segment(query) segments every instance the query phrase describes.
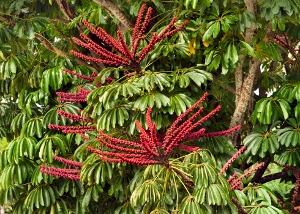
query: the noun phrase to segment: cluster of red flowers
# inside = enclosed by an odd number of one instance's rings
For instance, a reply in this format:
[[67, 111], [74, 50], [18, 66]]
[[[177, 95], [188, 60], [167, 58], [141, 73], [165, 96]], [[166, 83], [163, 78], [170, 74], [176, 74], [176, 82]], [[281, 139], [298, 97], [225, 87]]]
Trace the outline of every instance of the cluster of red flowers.
[[261, 163], [259, 164], [247, 171], [243, 174], [240, 176], [238, 178], [236, 173], [234, 173], [234, 174], [228, 181], [230, 185], [232, 190], [236, 190], [237, 189], [241, 190], [242, 179], [249, 176], [250, 175], [254, 172], [258, 170], [259, 169], [264, 166], [264, 163]]
[[58, 99], [59, 101], [64, 102], [76, 102], [74, 103], [86, 102], [86, 98], [89, 93], [92, 91], [90, 90], [86, 90], [82, 88], [78, 88], [78, 92], [76, 93], [69, 93], [61, 92], [57, 92], [55, 93], [59, 96]]
[[89, 23], [85, 20], [82, 21], [83, 24], [107, 46], [112, 48], [118, 53], [114, 53], [104, 48], [100, 45], [96, 43], [86, 35], [82, 33], [80, 35], [81, 40], [77, 38], [73, 38], [73, 41], [77, 44], [97, 54], [100, 58], [85, 55], [79, 52], [72, 50], [70, 53], [77, 57], [87, 61], [108, 65], [119, 66], [123, 66], [138, 72], [140, 71], [140, 66], [139, 64], [145, 57], [153, 48], [155, 44], [167, 37], [172, 36], [172, 35], [185, 27], [188, 21], [186, 21], [175, 29], [171, 30], [177, 20], [176, 16], [172, 20], [159, 34], [153, 33], [152, 37], [149, 42], [147, 46], [142, 49], [137, 55], [137, 53], [140, 43], [145, 35], [146, 30], [150, 22], [151, 17], [153, 8], [149, 7], [147, 11], [144, 20], [143, 17], [147, 6], [143, 4], [140, 9], [136, 23], [132, 33], [131, 45], [131, 49], [129, 48], [124, 39], [122, 32], [118, 29], [117, 34], [118, 40], [109, 35], [106, 31], [101, 28], [102, 27], [95, 28]]
[[74, 161], [67, 159], [57, 156], [53, 156], [53, 160], [54, 159], [60, 162], [72, 167], [81, 168], [82, 164], [81, 162], [75, 161]]
[[[110, 162], [122, 162], [131, 164], [142, 165], [161, 164], [168, 165], [168, 160], [172, 151], [176, 148], [180, 148], [192, 152], [199, 149], [198, 147], [186, 145], [182, 143], [187, 140], [202, 137], [224, 136], [233, 132], [241, 128], [238, 126], [224, 131], [207, 133], [204, 128], [198, 129], [202, 124], [220, 110], [220, 105], [206, 115], [202, 117], [203, 107], [199, 108], [193, 115], [192, 113], [206, 98], [208, 94], [206, 92], [196, 103], [179, 116], [169, 128], [164, 136], [157, 133], [156, 124], [151, 121], [151, 108], [148, 108], [146, 115], [146, 122], [148, 130], [144, 129], [140, 123], [136, 120], [136, 125], [140, 133], [140, 138], [138, 142], [120, 139], [112, 137], [99, 130], [99, 135], [97, 138], [102, 146], [98, 149], [87, 147], [90, 151], [100, 155], [103, 160]], [[130, 49], [125, 42], [123, 35], [121, 31], [117, 31], [118, 40], [112, 37], [100, 27], [95, 28], [84, 19], [83, 24], [106, 45], [112, 48], [115, 52], [107, 50], [84, 34], [80, 34], [81, 39], [73, 38], [75, 43], [97, 54], [101, 58], [96, 58], [74, 51], [70, 52], [79, 58], [97, 63], [102, 63], [107, 65], [122, 66], [134, 71], [139, 72], [140, 68], [139, 64], [152, 49], [156, 43], [172, 35], [182, 29], [187, 24], [187, 20], [179, 26], [174, 28], [177, 19], [175, 16], [168, 25], [159, 33], [153, 33], [152, 37], [146, 47], [140, 50], [139, 47], [150, 21], [153, 9], [149, 6], [145, 16], [146, 5], [142, 4], [132, 35], [131, 44]], [[92, 91], [79, 88], [77, 93], [71, 93], [57, 92], [58, 100], [65, 102], [86, 102], [86, 97]], [[97, 129], [95, 126], [63, 126], [52, 124], [48, 126], [51, 129], [62, 131], [64, 133], [74, 133], [79, 134], [86, 140], [88, 140], [84, 133]], [[79, 170], [63, 169], [57, 169], [47, 166], [41, 166], [41, 172], [52, 175], [64, 177], [77, 180], [79, 179]], [[57, 112], [64, 117], [79, 122], [92, 122], [83, 117], [60, 110]], [[93, 73], [92, 77], [82, 75], [64, 68], [64, 72], [88, 81], [95, 81], [96, 73]], [[74, 167], [80, 167], [81, 164], [62, 158], [55, 156], [55, 159], [68, 165]], [[106, 82], [108, 83], [112, 80], [108, 78]]]
[[[86, 147], [92, 152], [101, 155], [102, 159], [111, 162], [123, 162], [131, 164], [143, 165], [160, 164], [167, 165], [170, 153], [177, 147], [190, 151], [194, 151], [200, 148], [185, 145], [181, 143], [190, 137], [195, 138], [196, 133], [199, 134], [199, 131], [192, 131], [199, 127], [202, 123], [214, 115], [220, 109], [220, 105], [211, 112], [205, 116], [199, 119], [200, 113], [203, 112], [203, 106], [182, 123], [183, 119], [191, 113], [194, 109], [198, 107], [200, 103], [204, 101], [208, 94], [206, 92], [199, 100], [176, 119], [163, 137], [159, 137], [157, 133], [156, 124], [151, 121], [151, 108], [148, 108], [146, 115], [146, 123], [149, 130], [145, 130], [137, 120], [136, 125], [140, 132], [140, 140], [136, 142], [124, 140], [112, 137], [106, 134], [100, 129], [98, 139], [100, 143], [109, 149], [108, 151], [102, 147], [99, 149], [95, 149], [91, 147]], [[241, 127], [236, 127], [226, 131], [221, 131], [218, 136], [227, 133], [231, 133]], [[205, 130], [203, 127], [201, 130], [202, 135], [205, 135]], [[210, 136], [208, 132], [206, 136]], [[214, 136], [216, 136], [214, 131]]]
[[73, 76], [75, 76], [81, 79], [86, 80], [92, 82], [94, 81], [97, 75], [98, 74], [94, 71], [91, 78], [91, 76], [88, 76], [76, 73], [76, 72], [63, 68], [62, 71], [67, 73]]
[[64, 133], [75, 133], [73, 134], [79, 133], [77, 134], [81, 133], [85, 133], [91, 131], [96, 130], [96, 126], [62, 126], [53, 124], [49, 124], [48, 127], [50, 129], [58, 130]]
[[[222, 175], [229, 167], [246, 149], [246, 148], [247, 147], [243, 146], [227, 161], [227, 162], [223, 167], [220, 172], [219, 174]], [[230, 178], [228, 182], [230, 183]], [[232, 175], [231, 179], [233, 177]]]
[[63, 177], [64, 178], [68, 178], [74, 180], [80, 180], [80, 175], [79, 177], [80, 171], [81, 170], [74, 169], [58, 168], [47, 166], [41, 165], [40, 168], [41, 168], [40, 172], [46, 174], [53, 176]]
[[58, 110], [57, 113], [62, 116], [68, 119], [72, 120], [76, 122], [86, 122], [86, 118], [84, 118], [81, 116], [75, 114], [69, 113], [65, 111], [61, 110]]

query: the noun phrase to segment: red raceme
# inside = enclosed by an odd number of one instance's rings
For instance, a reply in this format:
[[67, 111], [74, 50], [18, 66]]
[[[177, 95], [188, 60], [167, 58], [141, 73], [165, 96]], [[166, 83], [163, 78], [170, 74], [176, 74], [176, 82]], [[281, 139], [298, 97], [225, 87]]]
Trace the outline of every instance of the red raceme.
[[145, 18], [143, 18], [146, 8], [146, 4], [143, 4], [140, 9], [132, 34], [131, 38], [131, 46], [128, 46], [125, 41], [123, 34], [119, 29], [117, 33], [118, 40], [112, 37], [100, 27], [96, 28], [89, 23], [85, 20], [81, 22], [89, 29], [91, 33], [97, 36], [105, 45], [110, 47], [114, 49], [115, 53], [107, 50], [98, 44], [93, 41], [87, 36], [83, 34], [79, 34], [81, 39], [75, 38], [71, 39], [78, 45], [96, 53], [99, 57], [99, 58], [88, 56], [77, 51], [72, 50], [70, 53], [75, 56], [86, 61], [105, 64], [105, 65], [118, 66], [116, 67], [123, 66], [138, 72], [141, 70], [140, 63], [145, 57], [153, 48], [157, 43], [166, 38], [171, 36], [180, 30], [181, 30], [187, 25], [188, 21], [183, 22], [182, 24], [175, 28], [174, 25], [177, 20], [176, 16], [172, 20], [159, 34], [153, 33], [148, 45], [141, 50], [139, 50], [140, 43], [145, 36], [145, 33], [151, 19], [153, 9], [150, 7], [148, 8], [146, 13]]
[[220, 108], [219, 106], [205, 116], [200, 117], [200, 113], [204, 110], [202, 107], [184, 121], [185, 116], [186, 116], [200, 105], [204, 101], [208, 94], [206, 92], [198, 101], [175, 120], [163, 137], [158, 137], [156, 126], [157, 125], [151, 121], [151, 108], [148, 108], [146, 115], [146, 123], [149, 130], [145, 130], [142, 126], [139, 121], [136, 121], [136, 125], [140, 133], [140, 138], [138, 142], [133, 142], [112, 137], [106, 134], [101, 130], [99, 130], [99, 137], [97, 138], [101, 144], [99, 150], [91, 147], [87, 147], [89, 151], [93, 152], [101, 156], [105, 160], [109, 162], [120, 162], [139, 165], [143, 165], [160, 164], [167, 165], [171, 154], [174, 149], [179, 148], [183, 149], [189, 152], [195, 151], [199, 149], [199, 147], [195, 147], [182, 144], [184, 141], [196, 138], [196, 135], [201, 137], [203, 136], [208, 137], [226, 135], [240, 129], [240, 126], [228, 130], [217, 132], [213, 132], [213, 134], [205, 133], [205, 129], [201, 127], [201, 133], [197, 130], [200, 125], [214, 115]]

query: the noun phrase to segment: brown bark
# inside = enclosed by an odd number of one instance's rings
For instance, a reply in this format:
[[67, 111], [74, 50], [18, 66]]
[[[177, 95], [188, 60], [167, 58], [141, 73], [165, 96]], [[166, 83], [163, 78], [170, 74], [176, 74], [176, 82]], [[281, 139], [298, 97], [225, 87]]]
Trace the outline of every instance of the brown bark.
[[55, 53], [60, 56], [64, 57], [65, 59], [68, 56], [67, 53], [64, 52], [52, 45], [46, 38], [39, 34], [35, 33], [35, 38], [39, 40], [45, 47], [47, 49]]
[[[241, 86], [242, 72], [242, 68], [243, 64], [241, 62], [236, 70], [237, 73], [235, 78], [238, 80], [236, 90], [239, 90], [239, 94], [237, 95], [236, 104], [236, 108], [232, 117], [230, 124], [230, 128], [234, 127], [238, 125], [244, 125], [244, 118], [251, 96], [258, 69], [259, 69], [261, 63], [259, 59], [255, 58], [251, 58], [249, 61], [249, 69], [248, 73], [244, 79]], [[252, 45], [252, 40], [255, 33], [256, 27], [255, 23], [252, 23], [250, 28], [246, 30], [245, 35], [245, 40], [248, 44]], [[257, 5], [256, 0], [244, 0], [247, 10], [255, 16], [256, 11], [257, 9]], [[237, 145], [240, 132], [237, 132], [230, 135], [229, 137], [233, 144]]]
[[[251, 96], [255, 79], [256, 72], [259, 68], [261, 63], [259, 59], [254, 58], [250, 60], [249, 65], [249, 72], [245, 79], [243, 83], [242, 91], [241, 92], [239, 101], [236, 106], [237, 106], [232, 117], [230, 124], [230, 128], [234, 127], [238, 125], [243, 125], [244, 117], [246, 111], [248, 106], [249, 101], [251, 98]], [[229, 136], [232, 141], [235, 146], [236, 146], [239, 133], [236, 132], [230, 136]]]
[[271, 181], [274, 180], [278, 179], [283, 178], [287, 175], [287, 171], [285, 169], [284, 171], [268, 175], [261, 178], [258, 182], [258, 183], [263, 184]]
[[243, 214], [248, 214], [248, 213], [242, 206], [236, 198], [231, 198], [231, 200], [235, 205], [237, 208], [238, 213]]
[[66, 17], [70, 20], [76, 17], [75, 13], [71, 10], [70, 5], [64, 0], [56, 0], [57, 3], [60, 9], [64, 15]]
[[270, 159], [268, 157], [267, 160], [263, 163], [265, 163], [262, 167], [257, 170], [255, 174], [251, 180], [252, 183], [255, 183], [259, 181], [262, 177], [264, 173], [268, 167], [270, 163]]
[[235, 87], [236, 101], [236, 105], [237, 105], [240, 99], [240, 94], [242, 89], [243, 79], [243, 65], [245, 57], [245, 55], [244, 57], [243, 55], [239, 57], [239, 63], [237, 67], [236, 67], [234, 72], [235, 76], [235, 81], [236, 89]]
[[122, 24], [122, 25], [128, 29], [133, 27], [134, 25], [122, 12], [116, 5], [109, 0], [93, 0], [93, 1], [101, 6], [102, 6], [111, 12]]
[[11, 26], [14, 26], [15, 24], [15, 23], [2, 16], [0, 16], [0, 21], [1, 21]]
[[[45, 48], [58, 55], [62, 57], [67, 58], [68, 56], [68, 54], [52, 45], [46, 38], [39, 34], [35, 33], [35, 38], [39, 40], [44, 46]], [[81, 65], [90, 66], [90, 65], [83, 61], [79, 59], [76, 59], [76, 62]]]

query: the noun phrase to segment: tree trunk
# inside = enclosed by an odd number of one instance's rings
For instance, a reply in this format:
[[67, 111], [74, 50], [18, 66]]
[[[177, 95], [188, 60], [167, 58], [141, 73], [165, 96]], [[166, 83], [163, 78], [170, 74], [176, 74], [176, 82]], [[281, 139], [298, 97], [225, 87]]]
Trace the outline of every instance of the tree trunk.
[[[238, 125], [244, 125], [244, 118], [251, 96], [258, 69], [259, 69], [261, 63], [259, 59], [255, 58], [251, 58], [249, 61], [249, 70], [247, 75], [243, 80], [243, 63], [246, 57], [240, 57], [240, 63], [235, 70], [236, 90], [236, 108], [232, 117], [230, 124], [230, 129]], [[252, 45], [252, 40], [255, 33], [256, 27], [255, 23], [252, 23], [250, 28], [246, 30], [245, 35], [245, 40], [248, 44]], [[257, 8], [256, 0], [244, 0], [247, 10], [255, 16]], [[236, 132], [228, 136], [234, 145], [237, 145], [240, 132]]]

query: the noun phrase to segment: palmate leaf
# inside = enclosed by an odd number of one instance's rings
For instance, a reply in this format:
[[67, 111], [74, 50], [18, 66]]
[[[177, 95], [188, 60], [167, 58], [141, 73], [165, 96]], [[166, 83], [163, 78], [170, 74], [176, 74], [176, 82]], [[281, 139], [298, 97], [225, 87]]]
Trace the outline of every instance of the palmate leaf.
[[0, 79], [2, 79], [4, 80], [9, 78], [12, 79], [14, 78], [17, 72], [17, 68], [20, 67], [19, 61], [17, 57], [17, 55], [6, 60], [1, 62], [1, 59], [0, 62]]
[[293, 146], [294, 147], [300, 144], [300, 131], [299, 129], [300, 125], [298, 121], [297, 121], [293, 118], [289, 118], [288, 121], [287, 121], [290, 126], [288, 126], [282, 129], [278, 129], [277, 136], [278, 134], [278, 139], [281, 144], [281, 145], [285, 145], [287, 147]]
[[274, 154], [280, 146], [279, 142], [278, 137], [273, 131], [268, 131], [267, 126], [263, 126], [259, 131], [258, 128], [253, 132], [248, 135], [243, 141], [243, 143], [247, 148], [246, 152], [244, 153], [246, 157], [247, 156], [251, 155], [254, 156], [258, 155], [259, 157], [263, 158], [268, 154]]
[[179, 93], [177, 94], [171, 94], [173, 95], [169, 96], [170, 102], [170, 106], [168, 109], [169, 114], [173, 114], [175, 112], [178, 117], [181, 114], [194, 103], [194, 100], [187, 95], [183, 93]]
[[244, 208], [250, 213], [283, 213], [283, 212], [274, 206], [278, 206], [277, 198], [269, 188], [263, 185], [254, 184], [256, 185], [254, 185], [250, 184], [241, 191], [239, 190], [235, 190], [235, 194], [237, 198]]
[[134, 82], [134, 79], [130, 80], [130, 79], [123, 83], [121, 83], [115, 82], [108, 85], [102, 86], [97, 89], [94, 90], [90, 93], [89, 94], [87, 98], [88, 103], [90, 103], [101, 102], [104, 108], [104, 109], [108, 109], [112, 107], [115, 100], [120, 99], [131, 97], [141, 92], [142, 85], [140, 83]]
[[294, 147], [290, 148], [285, 151], [277, 156], [275, 156], [275, 160], [280, 164], [286, 164], [290, 166], [298, 166], [300, 163], [300, 149], [296, 147], [297, 148]]
[[50, 135], [52, 136], [47, 135], [38, 142], [35, 148], [38, 153], [39, 158], [50, 163], [52, 163], [53, 159], [53, 153], [58, 153], [62, 155], [62, 156], [66, 156], [66, 152], [69, 150], [69, 144], [67, 139], [64, 135], [60, 134], [55, 134], [57, 135]]
[[191, 164], [201, 164], [203, 163], [211, 165], [212, 167], [216, 167], [216, 163], [215, 159], [211, 153], [208, 150], [204, 149], [200, 149], [196, 151], [189, 154], [185, 156], [184, 161], [185, 162]]
[[[36, 186], [40, 185], [42, 183], [46, 183], [51, 184], [53, 181], [55, 177], [53, 176], [47, 175], [49, 174], [41, 173], [40, 170], [40, 166], [36, 166], [32, 174], [31, 179], [31, 183]], [[65, 180], [68, 181], [70, 180]]]
[[205, 85], [207, 84], [207, 81], [212, 80], [212, 74], [203, 70], [196, 66], [197, 67], [192, 67], [190, 68], [177, 71], [175, 71], [175, 78], [176, 82], [178, 82], [180, 88], [184, 88], [188, 87], [191, 83], [191, 81], [198, 86]]
[[62, 85], [69, 83], [71, 80], [67, 73], [62, 71], [63, 66], [56, 66], [58, 67], [51, 68], [44, 71], [43, 74], [40, 87], [45, 93], [49, 93], [50, 89], [48, 88], [50, 87], [54, 90], [56, 90], [62, 87]]
[[171, 79], [167, 74], [159, 72], [145, 72], [145, 73], [138, 81], [146, 90], [150, 91], [158, 87], [160, 91], [164, 90], [164, 87], [168, 88], [171, 87], [172, 84]]
[[8, 165], [4, 168], [0, 177], [0, 184], [3, 189], [5, 189], [9, 188], [9, 186], [16, 184], [22, 184], [27, 178], [31, 177], [32, 172], [35, 166], [35, 164], [29, 160], [23, 159], [24, 160], [20, 160], [18, 164], [16, 163], [12, 163]]
[[206, 188], [203, 186], [195, 191], [194, 191], [193, 195], [195, 196], [195, 200], [196, 202], [201, 204], [205, 203], [211, 206], [211, 205], [226, 206], [229, 202], [230, 204], [230, 198], [228, 193], [227, 190], [222, 187], [222, 185], [218, 184], [212, 184], [208, 187]]
[[292, 103], [295, 98], [298, 102], [300, 99], [300, 94], [299, 90], [300, 84], [298, 81], [290, 81], [288, 82], [283, 84], [276, 92], [276, 96], [286, 99], [289, 103]]
[[2, 150], [4, 151], [0, 151], [0, 171], [2, 171], [9, 163], [7, 157], [8, 150]]
[[[132, 207], [130, 203], [124, 203], [123, 205], [117, 208], [114, 212], [114, 214], [134, 214], [136, 213]], [[153, 211], [152, 210], [151, 214], [169, 214], [168, 212], [164, 212], [161, 210], [160, 209], [158, 213], [157, 213]]]
[[83, 163], [83, 165], [80, 174], [81, 182], [86, 183], [89, 185], [91, 185], [95, 183], [104, 186], [108, 179], [111, 179], [113, 175], [113, 169], [111, 163], [105, 162], [98, 158], [95, 154], [91, 154]]
[[12, 142], [10, 142], [8, 146], [7, 157], [8, 162], [11, 163], [15, 162], [17, 164], [21, 161], [23, 157], [27, 157], [33, 160], [35, 152], [35, 147], [37, 143], [37, 140], [33, 137], [17, 137], [19, 138], [15, 138]]
[[195, 199], [193, 196], [188, 196], [183, 199], [181, 204], [180, 207], [179, 214], [186, 214], [203, 213], [207, 213], [207, 211], [204, 206], [199, 204]]
[[119, 126], [123, 126], [125, 121], [129, 119], [129, 114], [127, 108], [124, 106], [119, 105], [114, 108], [105, 110], [104, 110], [99, 118], [97, 118], [97, 129], [105, 130], [109, 131], [112, 127], [114, 129], [118, 123]]
[[25, 112], [22, 112], [20, 113], [16, 116], [14, 118], [11, 123], [11, 127], [10, 125], [12, 131], [15, 132], [18, 130], [20, 130], [24, 125], [30, 118]]
[[134, 103], [133, 109], [137, 109], [143, 112], [148, 108], [146, 107], [154, 107], [154, 106], [159, 109], [164, 106], [169, 106], [170, 104], [170, 99], [165, 95], [159, 92], [155, 91], [153, 92], [147, 93], [137, 99]]
[[151, 180], [146, 180], [143, 184], [136, 188], [132, 193], [130, 200], [132, 207], [142, 206], [148, 203], [153, 204], [155, 204], [159, 202], [159, 201], [162, 197], [163, 189], [163, 187], [157, 180], [153, 179], [149, 179]]
[[63, 209], [65, 212], [63, 213], [67, 213], [67, 207], [66, 206], [64, 202], [62, 203], [58, 201], [60, 196], [58, 191], [55, 186], [54, 186], [47, 184], [43, 184], [31, 190], [27, 196], [24, 202], [23, 207], [29, 211], [29, 212], [42, 207], [48, 207], [52, 209], [58, 208], [55, 204], [57, 203], [61, 204], [59, 205], [59, 210]]
[[[13, 34], [11, 30], [3, 25], [1, 23], [0, 28], [0, 44], [3, 44], [9, 41], [11, 38]], [[0, 56], [0, 61], [1, 59], [1, 58], [4, 59]]]
[[252, 116], [251, 117], [251, 122], [255, 125], [256, 121], [257, 118], [259, 122], [263, 124], [271, 124], [272, 122], [277, 120], [279, 116], [283, 117], [283, 119], [287, 119], [289, 117], [289, 113], [291, 108], [287, 101], [283, 99], [277, 98], [266, 98], [259, 100], [255, 106], [255, 109]]
[[98, 184], [93, 184], [92, 186], [88, 187], [86, 191], [82, 200], [82, 208], [85, 209], [89, 206], [90, 202], [91, 199], [97, 202], [98, 202], [99, 198], [99, 195], [103, 192], [103, 188]]
[[190, 170], [193, 177], [193, 181], [197, 189], [199, 189], [203, 187], [206, 189], [207, 188], [211, 185], [217, 182], [218, 173], [217, 169], [213, 166], [207, 163], [203, 163], [201, 164], [193, 165]]
[[21, 131], [21, 136], [32, 136], [36, 135], [39, 139], [40, 138], [43, 136], [43, 129], [42, 118], [40, 117], [36, 118], [32, 118], [24, 124], [24, 125]]
[[0, 204], [9, 204], [14, 203], [20, 199], [22, 193], [25, 192], [26, 192], [26, 188], [22, 185], [16, 184], [17, 185], [12, 185], [10, 186], [6, 189], [1, 189], [0, 192]]
[[196, 145], [198, 145], [209, 150], [210, 151], [215, 155], [224, 154], [229, 154], [233, 155], [234, 151], [234, 148], [231, 142], [228, 138], [221, 136], [210, 138], [212, 137], [204, 137], [197, 140], [199, 141], [196, 141]]
[[[69, 193], [72, 197], [77, 197], [75, 196], [83, 195], [85, 191], [84, 188], [84, 187], [81, 182], [69, 179], [62, 179], [64, 180], [59, 180], [61, 181], [58, 185], [59, 194], [62, 195], [65, 193]], [[95, 197], [94, 201], [95, 200], [96, 202], [96, 197], [99, 196], [98, 192], [94, 193], [96, 192], [92, 191], [93, 198]]]

